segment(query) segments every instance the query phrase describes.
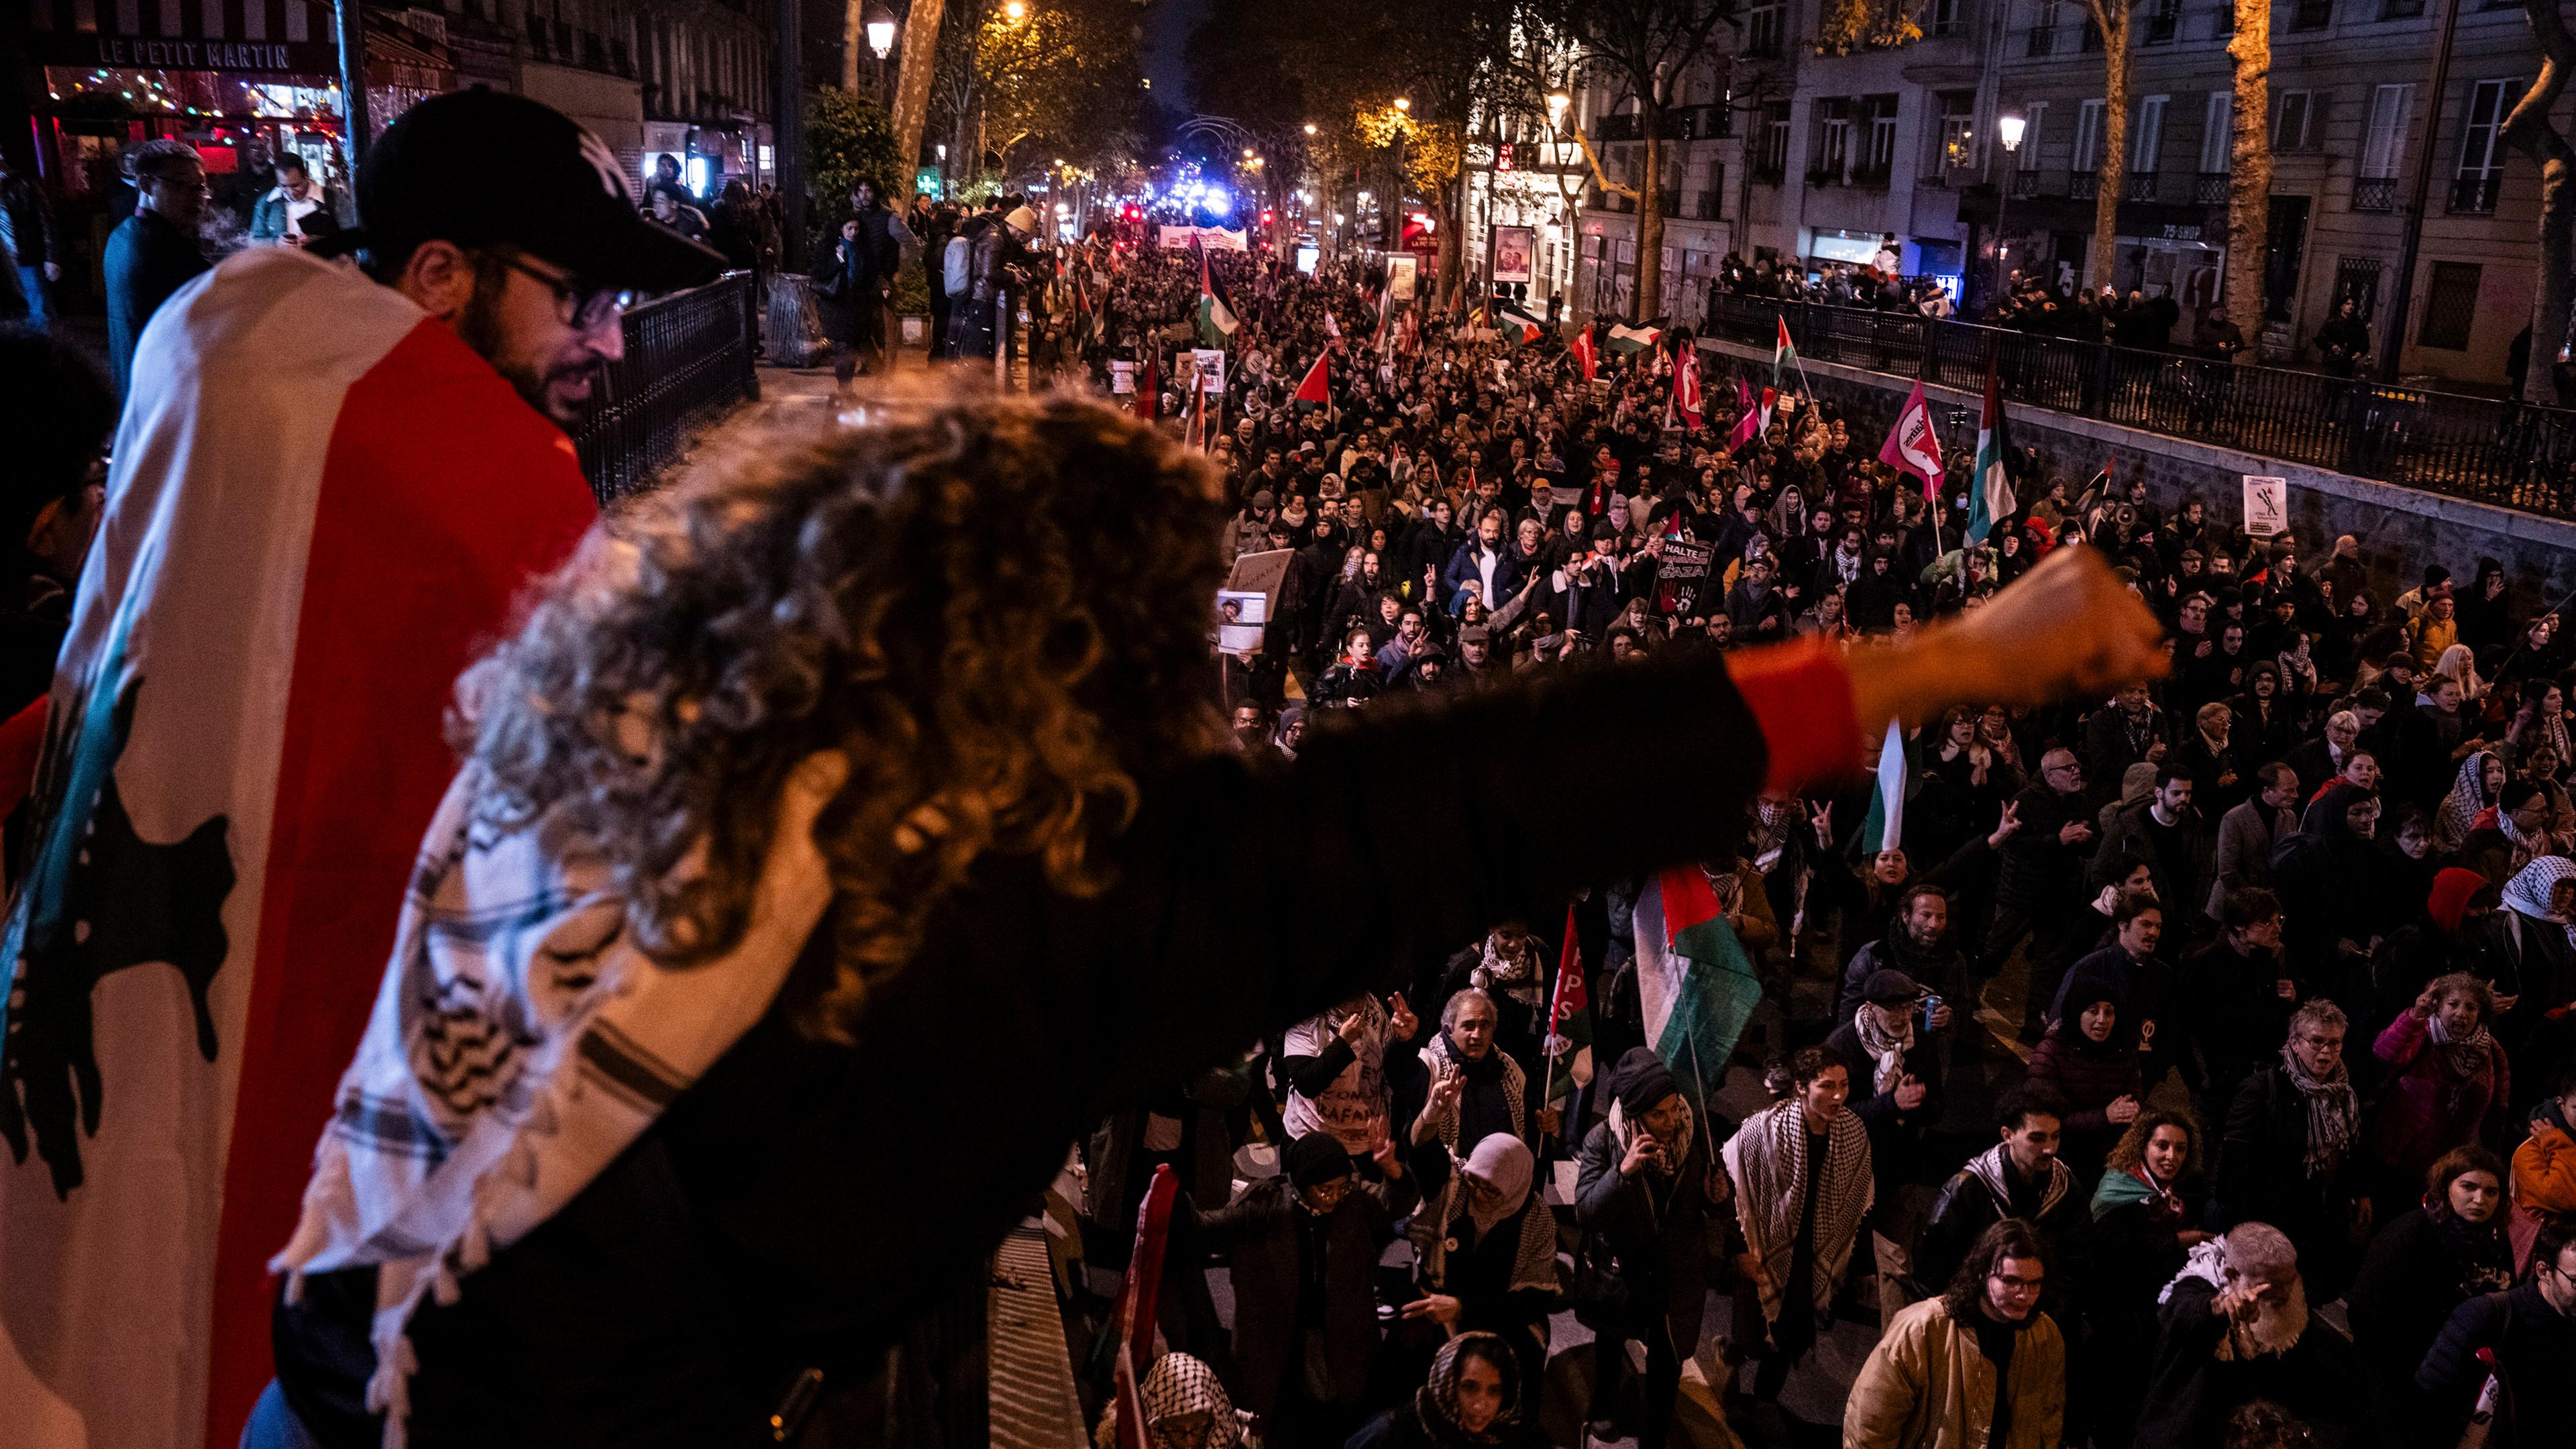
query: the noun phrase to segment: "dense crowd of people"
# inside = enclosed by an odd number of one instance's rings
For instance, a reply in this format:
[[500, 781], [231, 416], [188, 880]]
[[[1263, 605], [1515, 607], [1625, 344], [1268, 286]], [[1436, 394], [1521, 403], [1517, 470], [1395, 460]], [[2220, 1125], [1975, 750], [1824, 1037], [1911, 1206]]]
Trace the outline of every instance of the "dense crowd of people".
[[[1968, 541], [1964, 450], [1929, 497], [1827, 403], [1790, 393], [1736, 447], [1736, 365], [1700, 354], [1703, 425], [1680, 430], [1670, 404], [1688, 335], [1621, 357], [1379, 313], [1381, 276], [1354, 262], [1313, 277], [1219, 253], [1210, 271], [1240, 317], [1220, 422], [1201, 429], [1228, 477], [1228, 556], [1277, 560], [1265, 628], [1227, 673], [1239, 748], [1293, 759], [1340, 714], [1575, 665], [1809, 639], [1864, 656], [1968, 611], [2057, 549], [2097, 549], [2165, 625], [2169, 677], [2068, 707], [1954, 707], [1905, 739], [1902, 836], [1863, 846], [1872, 782], [1755, 803], [1701, 871], [1763, 982], [1764, 1007], [1735, 1064], [1773, 1103], [1700, 1091], [1658, 1046], [1639, 995], [1640, 880], [1544, 908], [1267, 1042], [1229, 1082], [1197, 1084], [1106, 1128], [1086, 1157], [1094, 1200], [1133, 1203], [1157, 1161], [1178, 1171], [1208, 1251], [1232, 1265], [1234, 1337], [1210, 1313], [1165, 1311], [1165, 1331], [1275, 1443], [1520, 1443], [1540, 1418], [1667, 1443], [1683, 1364], [1699, 1353], [1742, 1436], [1799, 1442], [1777, 1399], [1837, 1318], [1879, 1327], [1838, 1431], [1850, 1446], [2451, 1444], [2474, 1416], [2495, 1445], [2550, 1439], [2576, 1348], [2576, 802], [2569, 797], [2564, 622], [2487, 558], [2457, 576], [2428, 560], [2400, 591], [2371, 575], [2352, 540], [2251, 539], [2193, 497], [2160, 507], [2141, 478], [2052, 476], [2031, 453], [2010, 460], [2023, 507]], [[1202, 266], [1195, 254], [1093, 254], [1109, 333], [1094, 381], [1185, 368]], [[1559, 951], [1578, 961], [1599, 1072], [1572, 1087], [1550, 1021]], [[1587, 1403], [1539, 1403], [1566, 1310], [1596, 1335]], [[1458, 1419], [1450, 1354], [1501, 1387], [1504, 1421]], [[1733, 1293], [1732, 1323], [1714, 1351], [1701, 1348], [1708, 1298]], [[1276, 1150], [1277, 1177], [1227, 1165], [1256, 1136]], [[1186, 382], [1145, 408], [1170, 422], [1188, 412]], [[1397, 1239], [1414, 1244], [1402, 1277], [1376, 1266]], [[1321, 356], [1328, 400], [1294, 401]]]

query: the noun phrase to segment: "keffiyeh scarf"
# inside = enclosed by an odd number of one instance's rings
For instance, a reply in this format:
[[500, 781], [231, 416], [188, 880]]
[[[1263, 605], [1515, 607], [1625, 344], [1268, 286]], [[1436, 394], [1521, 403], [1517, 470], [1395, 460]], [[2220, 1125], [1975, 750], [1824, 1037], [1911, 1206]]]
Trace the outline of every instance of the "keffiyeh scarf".
[[1762, 1263], [1761, 1302], [1765, 1320], [1777, 1320], [1805, 1204], [1807, 1172], [1824, 1173], [1817, 1197], [1812, 1292], [1819, 1310], [1827, 1306], [1852, 1252], [1860, 1224], [1874, 1204], [1874, 1185], [1866, 1128], [1849, 1109], [1840, 1110], [1829, 1124], [1825, 1162], [1811, 1165], [1807, 1160], [1808, 1140], [1803, 1108], [1792, 1098], [1750, 1116], [1720, 1150], [1736, 1186], [1737, 1216], [1748, 1247]]
[[[1964, 1170], [1978, 1180], [1989, 1191], [2001, 1217], [2015, 1217], [2009, 1178], [2010, 1168], [2001, 1143], [1966, 1163]], [[2039, 1207], [2033, 1218], [2044, 1217], [2074, 1188], [2073, 1171], [2061, 1160], [2053, 1157], [2049, 1161], [2049, 1180], [2043, 1189]]]
[[[2258, 1356], [2286, 1354], [2303, 1335], [2309, 1315], [2302, 1280], [2293, 1279], [2285, 1306], [2260, 1312], [2252, 1325], [2231, 1321], [2214, 1354], [2219, 1362], [2249, 1361]], [[2193, 1279], [2206, 1283], [2221, 1294], [2228, 1292], [2226, 1242], [2222, 1236], [2206, 1240], [2188, 1250], [2185, 1267], [2158, 1294], [2159, 1306], [2170, 1301], [2179, 1284]]]
[[1491, 995], [1507, 996], [1526, 1005], [1539, 999], [1540, 987], [1535, 950], [1526, 937], [1518, 954], [1499, 949], [1500, 933], [1489, 933], [1484, 944], [1481, 962], [1470, 973], [1471, 984]]
[[607, 860], [550, 855], [543, 827], [499, 830], [482, 818], [492, 799], [483, 772], [470, 764], [451, 785], [433, 819], [401, 913], [393, 956], [355, 1059], [340, 1081], [293, 1238], [271, 1263], [297, 1295], [303, 1275], [365, 1265], [379, 1268], [369, 1409], [385, 1412], [387, 1449], [405, 1443], [411, 1355], [404, 1328], [425, 1293], [453, 1302], [460, 1278], [544, 1222], [590, 1183], [765, 1013], [830, 902], [831, 882], [810, 828], [848, 773], [845, 760], [827, 753], [800, 765], [782, 796], [772, 845], [741, 942], [722, 958], [667, 971], [635, 947]]
[[2346, 1065], [2338, 1059], [2330, 1076], [2311, 1076], [2290, 1045], [2285, 1044], [2280, 1055], [2286, 1074], [2305, 1099], [2308, 1132], [2304, 1165], [2307, 1177], [2314, 1179], [2331, 1175], [2341, 1167], [2357, 1129], [2358, 1103]]
[[2464, 1080], [2478, 1076], [2485, 1070], [2495, 1042], [2482, 1022], [2466, 1037], [2454, 1038], [2446, 1019], [2437, 1013], [2427, 1021], [2428, 1036], [2433, 1044], [2442, 1049], [2446, 1067], [2454, 1078]]
[[1902, 1029], [1891, 1034], [1881, 1023], [1878, 1013], [1865, 1003], [1855, 1014], [1854, 1024], [1861, 1046], [1872, 1055], [1875, 1064], [1872, 1081], [1873, 1093], [1882, 1094], [1892, 1090], [1904, 1074], [1904, 1056], [1913, 1048], [1915, 1041], [1914, 1018], [1911, 1012], [1906, 1015]]
[[2567, 931], [2571, 945], [2576, 945], [2576, 927], [2554, 909], [2554, 898], [2557, 884], [2561, 879], [2576, 875], [2576, 862], [2559, 855], [2541, 855], [2534, 858], [2508, 882], [2501, 893], [2503, 904], [2522, 916], [2559, 925]]

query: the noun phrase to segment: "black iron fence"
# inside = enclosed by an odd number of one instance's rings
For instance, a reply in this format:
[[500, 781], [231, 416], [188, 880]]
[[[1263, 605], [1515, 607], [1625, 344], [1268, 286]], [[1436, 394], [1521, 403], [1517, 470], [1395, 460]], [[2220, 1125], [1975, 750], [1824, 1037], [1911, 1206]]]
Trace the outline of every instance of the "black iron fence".
[[2111, 346], [1887, 312], [1717, 294], [1708, 303], [1706, 335], [1768, 349], [1783, 318], [1801, 356], [1981, 393], [1991, 354], [2008, 401], [2548, 516], [2576, 519], [2576, 411]]
[[574, 435], [583, 469], [603, 505], [644, 488], [658, 470], [673, 459], [688, 434], [742, 401], [759, 396], [754, 356], [759, 304], [748, 272], [731, 272], [712, 284], [648, 301], [625, 312], [624, 357], [606, 368], [591, 415]]

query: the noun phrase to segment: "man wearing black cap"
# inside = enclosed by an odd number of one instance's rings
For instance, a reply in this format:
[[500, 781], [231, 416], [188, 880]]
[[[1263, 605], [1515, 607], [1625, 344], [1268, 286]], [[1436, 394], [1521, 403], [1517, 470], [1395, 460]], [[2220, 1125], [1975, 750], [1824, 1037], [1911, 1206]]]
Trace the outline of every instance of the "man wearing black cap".
[[1666, 1442], [1683, 1363], [1697, 1351], [1707, 1288], [1707, 1217], [1730, 1199], [1731, 1185], [1723, 1171], [1713, 1170], [1706, 1131], [1665, 1065], [1650, 1048], [1636, 1047], [1624, 1053], [1607, 1082], [1614, 1105], [1605, 1121], [1593, 1127], [1577, 1152], [1576, 1216], [1587, 1231], [1585, 1270], [1578, 1281], [1616, 1287], [1594, 1294], [1595, 1368], [1591, 1413], [1593, 1439], [1606, 1441], [1618, 1436], [1611, 1414], [1630, 1339], [1646, 1346], [1645, 1420], [1637, 1433], [1641, 1449], [1658, 1449]]
[[1856, 1069], [1850, 1108], [1867, 1129], [1878, 1209], [1871, 1223], [1883, 1327], [1913, 1300], [1912, 1249], [1931, 1206], [1933, 1181], [1925, 1169], [1924, 1141], [1945, 1110], [1938, 1038], [1925, 1022], [1923, 986], [1903, 971], [1880, 967], [1864, 978], [1861, 1005], [1828, 1035], [1824, 1046]]
[[[566, 559], [597, 513], [564, 428], [588, 405], [603, 363], [620, 356], [620, 297], [713, 276], [715, 255], [641, 220], [608, 148], [566, 117], [527, 99], [476, 90], [424, 100], [380, 137], [356, 188], [363, 231], [304, 248], [248, 248], [172, 294], [135, 336], [128, 401], [97, 544], [52, 682], [52, 736], [29, 808], [36, 855], [5, 937], [24, 1004], [9, 1012], [4, 1121], [29, 1165], [0, 1171], [13, 1273], [56, 1285], [59, 1308], [9, 1325], [51, 1345], [50, 1401], [90, 1426], [155, 1426], [118, 1443], [195, 1444], [230, 1438], [271, 1376], [268, 1261], [293, 1231], [310, 1154], [299, 1129], [328, 1118], [334, 1085], [365, 1025], [422, 834], [455, 767], [440, 724], [459, 672], [505, 625], [520, 589]], [[324, 255], [366, 246], [368, 271]]]

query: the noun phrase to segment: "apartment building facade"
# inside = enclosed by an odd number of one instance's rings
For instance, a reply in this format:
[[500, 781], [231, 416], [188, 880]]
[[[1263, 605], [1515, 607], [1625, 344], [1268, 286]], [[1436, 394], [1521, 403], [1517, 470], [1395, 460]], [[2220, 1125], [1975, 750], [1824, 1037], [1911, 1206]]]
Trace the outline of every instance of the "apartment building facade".
[[[1928, 0], [1914, 10], [1923, 37], [1900, 46], [1824, 56], [1814, 43], [1820, 0], [1782, 0], [1749, 8], [1700, 87], [1719, 95], [1728, 121], [1669, 146], [1665, 294], [1643, 312], [1696, 316], [1719, 257], [1863, 261], [1892, 250], [1905, 273], [1986, 284], [2005, 266], [2060, 280], [2175, 295], [2187, 308], [2215, 298], [2224, 282], [2233, 10], [2218, 0], [2147, 0], [2135, 10], [2128, 156], [2113, 257], [2090, 257], [2106, 133], [2102, 41], [2076, 0]], [[2298, 0], [2274, 7], [2270, 117], [2276, 168], [2266, 250], [2264, 356], [2283, 363], [2309, 360], [2314, 332], [2349, 297], [2377, 331], [2387, 325], [2423, 162], [2430, 158], [2400, 372], [2485, 388], [2504, 383], [2507, 342], [2526, 324], [2536, 272], [2538, 169], [2502, 144], [2501, 121], [2528, 85], [2539, 60], [2522, 7], [2508, 0]], [[1634, 271], [1635, 217], [1595, 190], [1579, 220], [1577, 298], [1590, 311], [1627, 312]], [[1582, 99], [1582, 116], [1608, 166], [1634, 168], [1633, 101], [1604, 86]], [[2024, 117], [2026, 138], [2013, 154], [1997, 144], [1997, 116]], [[2437, 97], [2430, 73], [2447, 18], [2449, 62]], [[1705, 219], [1688, 215], [1710, 191], [1717, 202]]]

